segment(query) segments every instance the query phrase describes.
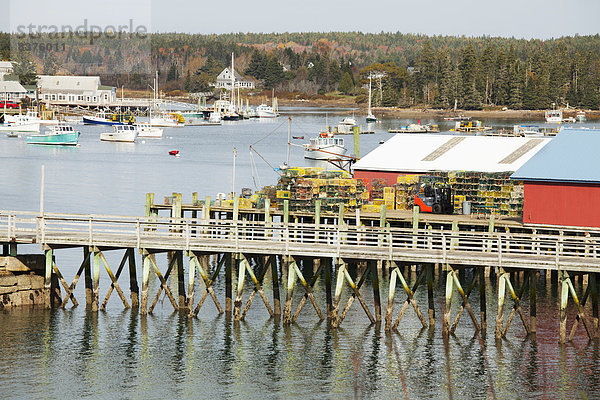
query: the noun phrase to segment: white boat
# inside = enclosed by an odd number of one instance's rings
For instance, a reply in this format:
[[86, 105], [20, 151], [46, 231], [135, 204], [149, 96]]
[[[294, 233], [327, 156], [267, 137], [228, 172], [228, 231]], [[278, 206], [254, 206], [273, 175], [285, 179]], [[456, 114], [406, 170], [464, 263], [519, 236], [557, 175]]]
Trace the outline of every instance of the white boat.
[[181, 121], [180, 117], [174, 115], [164, 114], [165, 115], [150, 118], [150, 125], [154, 127], [181, 127], [185, 126], [185, 123]]
[[440, 131], [438, 125], [432, 124], [421, 124], [420, 122], [416, 124], [414, 123], [404, 126], [399, 129], [389, 129], [388, 132], [391, 133], [429, 133], [433, 132], [436, 133]]
[[559, 133], [561, 128], [543, 127], [532, 125], [514, 125], [513, 130], [514, 136], [535, 137], [540, 137], [555, 136]]
[[332, 133], [325, 133], [315, 138], [311, 138], [309, 143], [305, 145], [304, 158], [315, 160], [327, 160], [338, 159], [346, 154], [347, 150], [344, 146], [344, 139], [340, 138], [336, 138]]
[[564, 120], [562, 116], [563, 114], [562, 110], [547, 110], [545, 113], [545, 118], [546, 122], [551, 123], [560, 123]]
[[40, 132], [40, 123], [34, 123], [32, 122], [28, 123], [23, 122], [19, 123], [8, 123], [0, 126], [0, 132], [29, 132], [33, 133], [36, 132]]
[[259, 104], [261, 105], [257, 106], [255, 111], [256, 117], [261, 118], [274, 118], [278, 116], [277, 112], [276, 112], [272, 106], [268, 106], [267, 104]]
[[11, 116], [7, 115], [6, 118], [6, 122], [23, 124], [38, 123], [41, 125], [56, 125], [60, 122], [57, 120], [47, 120], [41, 119], [36, 111], [32, 110], [28, 110], [26, 114], [19, 114]]
[[587, 121], [586, 115], [584, 111], [578, 111], [576, 115], [576, 118], [577, 122], [582, 123]]
[[339, 123], [339, 125], [342, 125], [355, 126], [357, 123], [356, 119], [352, 117], [344, 117]]
[[134, 142], [138, 134], [138, 131], [134, 125], [113, 125], [113, 132], [101, 133], [100, 138], [101, 141], [122, 142]]
[[51, 125], [48, 130], [44, 134], [28, 135], [26, 139], [27, 144], [46, 145], [63, 145], [77, 146], [80, 132], [74, 130], [71, 126], [65, 124]]
[[138, 132], [138, 136], [136, 137], [143, 138], [162, 138], [163, 134], [163, 128], [157, 127], [153, 127], [149, 124], [145, 123], [140, 123], [135, 125]]

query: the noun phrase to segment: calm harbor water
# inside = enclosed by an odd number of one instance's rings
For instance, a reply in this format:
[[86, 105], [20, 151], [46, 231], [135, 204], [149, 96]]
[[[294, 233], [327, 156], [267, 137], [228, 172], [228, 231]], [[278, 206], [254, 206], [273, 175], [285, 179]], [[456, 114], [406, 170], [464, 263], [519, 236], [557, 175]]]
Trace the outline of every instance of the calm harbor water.
[[[488, 282], [488, 337], [477, 337], [465, 312], [455, 334], [445, 342], [441, 333], [442, 284], [436, 280], [436, 328], [423, 330], [413, 310], [407, 311], [397, 334], [388, 335], [380, 326], [372, 326], [356, 302], [339, 330], [329, 330], [307, 303], [296, 324], [286, 328], [269, 317], [259, 298], [255, 300], [245, 321], [237, 324], [218, 314], [208, 299], [196, 320], [173, 313], [168, 300], [163, 297], [152, 315], [142, 317], [123, 308], [114, 294], [105, 312], [90, 314], [82, 307], [51, 311], [23, 309], [0, 313], [0, 398], [338, 398], [600, 398], [600, 346], [587, 340], [581, 325], [573, 342], [561, 348], [558, 344], [558, 307], [557, 286], [541, 279], [538, 295], [538, 333], [535, 340], [528, 339], [518, 318], [514, 319], [506, 340], [495, 342], [493, 335], [496, 307], [493, 281]], [[145, 192], [155, 192], [158, 200], [174, 191], [183, 193], [186, 201], [194, 190], [202, 197], [232, 190], [233, 148], [237, 147], [236, 189], [274, 184], [278, 174], [248, 149], [251, 144], [275, 167], [286, 160], [287, 117], [271, 121], [252, 120], [215, 127], [190, 127], [165, 130], [164, 139], [128, 144], [100, 143], [98, 134], [107, 128], [81, 126], [81, 146], [72, 149], [26, 146], [24, 139], [0, 137], [1, 209], [38, 211], [41, 165], [46, 167], [45, 210], [55, 212], [74, 212], [143, 215]], [[325, 115], [313, 109], [294, 109], [291, 135], [304, 137], [303, 143], [325, 125]], [[361, 136], [361, 155], [393, 136], [386, 131], [414, 121], [386, 120], [373, 126], [376, 134]], [[57, 263], [70, 282], [81, 260], [80, 251], [60, 250], [56, 254]], [[305, 165], [301, 149], [291, 148], [291, 165]], [[325, 307], [323, 282], [318, 280], [314, 291], [321, 308]], [[420, 288], [416, 301], [426, 311], [427, 295]], [[224, 301], [224, 282], [218, 278], [215, 289], [220, 300]], [[327, 118], [331, 126], [343, 117], [331, 109]], [[478, 292], [470, 296], [475, 314], [479, 315]], [[373, 304], [369, 281], [364, 292], [366, 303]], [[75, 293], [81, 304], [85, 301], [82, 282]], [[485, 124], [508, 127], [514, 122], [497, 120]], [[106, 254], [111, 265], [119, 262], [121, 254]], [[101, 280], [101, 297], [105, 293], [109, 283], [103, 273]], [[387, 283], [384, 278], [381, 297], [387, 300]], [[271, 299], [270, 280], [265, 279], [265, 292]], [[397, 290], [396, 313], [404, 298]], [[176, 148], [182, 154], [178, 159], [167, 154]], [[27, 246], [22, 251], [39, 252], [39, 247]], [[156, 292], [157, 282], [152, 280], [151, 294]], [[298, 304], [302, 291], [297, 291], [294, 304]], [[460, 304], [455, 297], [453, 316]], [[512, 303], [507, 299], [505, 317]], [[570, 322], [576, 313], [570, 308]], [[257, 172], [252, 173], [253, 157]], [[167, 262], [159, 257], [161, 268]], [[527, 298], [523, 310], [528, 313]]]

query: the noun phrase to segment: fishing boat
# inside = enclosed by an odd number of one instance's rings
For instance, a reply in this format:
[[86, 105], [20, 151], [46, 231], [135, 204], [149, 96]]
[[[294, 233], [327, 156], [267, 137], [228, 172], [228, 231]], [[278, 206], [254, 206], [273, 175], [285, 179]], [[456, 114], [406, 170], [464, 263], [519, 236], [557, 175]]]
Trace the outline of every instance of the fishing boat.
[[577, 122], [582, 123], [587, 121], [586, 115], [584, 111], [578, 111], [576, 115], [576, 118]]
[[[99, 125], [107, 125], [111, 126], [116, 125], [123, 125], [124, 121], [120, 119], [103, 112], [100, 112], [93, 116], [83, 116], [82, 120], [84, 124]], [[124, 122], [129, 122], [128, 120]]]
[[138, 134], [138, 131], [134, 125], [113, 125], [113, 132], [101, 133], [100, 138], [101, 141], [122, 142], [134, 142]]
[[482, 121], [477, 120], [469, 121], [456, 121], [454, 129], [451, 129], [451, 131], [463, 132], [466, 133], [482, 133], [488, 131], [493, 127], [485, 126]]
[[372, 92], [372, 77], [373, 76], [369, 75], [369, 83], [368, 104], [368, 113], [366, 117], [366, 122], [369, 123], [376, 122], [377, 118], [373, 115], [371, 108]]
[[547, 127], [542, 127], [534, 125], [514, 125], [513, 130], [514, 136], [535, 137], [540, 137], [555, 136], [559, 133], [560, 129]]
[[26, 114], [19, 114], [11, 116], [9, 115], [6, 116], [6, 122], [11, 123], [27, 124], [34, 123], [38, 123], [41, 125], [56, 125], [60, 122], [54, 119], [50, 120], [42, 119], [39, 117], [37, 112], [33, 110], [28, 110]]
[[180, 114], [172, 113], [170, 114], [164, 114], [150, 118], [150, 125], [154, 127], [185, 127], [185, 120]]
[[185, 126], [201, 126], [222, 125], [220, 113], [214, 112], [205, 111], [203, 112], [185, 112], [181, 114], [185, 121]]
[[0, 126], [0, 132], [20, 132], [31, 133], [40, 132], [40, 122], [14, 122], [12, 123], [6, 123]]
[[80, 132], [74, 130], [71, 126], [64, 124], [59, 124], [57, 125], [51, 125], [47, 131], [43, 134], [29, 135], [26, 138], [27, 144], [42, 145], [52, 145], [73, 146], [77, 145]]
[[304, 153], [304, 158], [315, 160], [329, 160], [338, 159], [346, 154], [347, 150], [344, 145], [344, 139], [335, 137], [333, 133], [329, 132], [320, 133], [320, 136], [315, 138], [311, 138], [309, 143], [304, 145], [305, 148]]
[[139, 123], [135, 125], [138, 132], [138, 138], [162, 138], [163, 134], [163, 128], [158, 127], [154, 127], [149, 124], [145, 123]]
[[263, 103], [256, 107], [255, 113], [257, 118], [275, 118], [279, 115], [272, 106], [268, 106], [268, 105]]
[[545, 113], [545, 118], [546, 122], [551, 123], [559, 123], [563, 122], [563, 114], [562, 110], [558, 109], [560, 110], [547, 110]]

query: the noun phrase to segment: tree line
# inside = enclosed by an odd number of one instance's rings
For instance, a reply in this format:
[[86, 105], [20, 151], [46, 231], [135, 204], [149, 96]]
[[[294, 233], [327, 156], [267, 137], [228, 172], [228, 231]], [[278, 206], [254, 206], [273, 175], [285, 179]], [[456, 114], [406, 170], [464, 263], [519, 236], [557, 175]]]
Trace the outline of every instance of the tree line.
[[[151, 34], [146, 49], [135, 48], [126, 41], [116, 41], [101, 37], [92, 44], [79, 42], [77, 37], [68, 38], [65, 51], [29, 56], [11, 53], [9, 34], [0, 34], [0, 58], [18, 60], [21, 70], [31, 75], [27, 62], [35, 66], [38, 72], [66, 74], [99, 74], [106, 84], [146, 89], [157, 69], [160, 73], [161, 89], [194, 92], [210, 90], [217, 75], [230, 64], [231, 52], [235, 54], [236, 71], [256, 81], [260, 87], [309, 95], [332, 93], [354, 96], [358, 103], [366, 100], [365, 86], [369, 75], [377, 77], [373, 81], [375, 106], [428, 107], [475, 109], [487, 107], [508, 107], [514, 109], [545, 109], [557, 105], [597, 109], [600, 105], [600, 35], [563, 37], [548, 40], [483, 37], [432, 36], [396, 33], [363, 34], [359, 32], [301, 33], [237, 33], [218, 35], [197, 35], [173, 33]], [[114, 66], [119, 66], [120, 72], [116, 74]]]

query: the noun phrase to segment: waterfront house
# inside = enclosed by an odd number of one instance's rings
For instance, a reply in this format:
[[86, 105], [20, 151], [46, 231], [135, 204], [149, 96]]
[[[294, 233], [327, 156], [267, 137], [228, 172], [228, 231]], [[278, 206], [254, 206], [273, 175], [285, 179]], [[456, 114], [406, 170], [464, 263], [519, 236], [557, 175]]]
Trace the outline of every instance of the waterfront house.
[[75, 105], [79, 104], [86, 105], [108, 105], [113, 103], [116, 99], [116, 88], [102, 85], [98, 76], [56, 76], [40, 75], [38, 81], [39, 95], [41, 100], [50, 104], [64, 104]]
[[3, 79], [0, 83], [0, 100], [6, 100], [16, 102], [20, 102], [23, 98], [27, 96], [28, 92], [18, 81], [14, 80], [9, 80], [5, 81]]
[[553, 140], [513, 174], [510, 179], [524, 181], [524, 194], [523, 223], [559, 226], [571, 226], [600, 228], [600, 161], [596, 152], [600, 144], [600, 129], [571, 129], [565, 128]]
[[[215, 87], [218, 88], [231, 89], [232, 80], [231, 69], [227, 66], [217, 77]], [[255, 84], [253, 80], [241, 76], [238, 72], [234, 70], [234, 80], [236, 88], [245, 89], [255, 89]]]

